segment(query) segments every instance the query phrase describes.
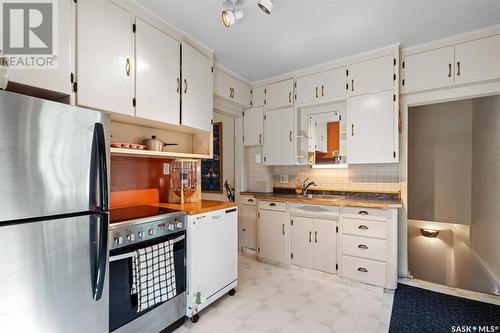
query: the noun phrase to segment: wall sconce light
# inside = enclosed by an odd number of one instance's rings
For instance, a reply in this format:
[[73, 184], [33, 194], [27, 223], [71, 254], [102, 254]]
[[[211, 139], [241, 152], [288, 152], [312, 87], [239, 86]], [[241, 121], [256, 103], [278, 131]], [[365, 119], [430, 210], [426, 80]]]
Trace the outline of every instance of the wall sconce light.
[[436, 238], [438, 236], [439, 232], [438, 230], [422, 228], [420, 230], [422, 235], [425, 237], [432, 238]]

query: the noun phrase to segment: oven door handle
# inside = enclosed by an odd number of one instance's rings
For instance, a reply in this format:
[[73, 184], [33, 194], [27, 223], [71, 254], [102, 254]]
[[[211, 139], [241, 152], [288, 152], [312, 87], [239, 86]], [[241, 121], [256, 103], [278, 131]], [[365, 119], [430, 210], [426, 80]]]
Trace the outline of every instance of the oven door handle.
[[[132, 251], [126, 253], [115, 255], [111, 255], [109, 259], [110, 262], [112, 262], [124, 259], [131, 258], [134, 256], [136, 250], [132, 250]], [[184, 239], [185, 239], [185, 235], [182, 235], [172, 240], [173, 242], [174, 243], [175, 243]]]

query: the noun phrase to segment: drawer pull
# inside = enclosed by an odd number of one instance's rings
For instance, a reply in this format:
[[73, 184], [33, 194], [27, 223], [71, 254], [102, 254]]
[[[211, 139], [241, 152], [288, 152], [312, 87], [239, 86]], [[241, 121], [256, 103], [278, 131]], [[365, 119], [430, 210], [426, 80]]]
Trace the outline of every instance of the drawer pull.
[[363, 215], [368, 215], [370, 214], [366, 211], [362, 210], [363, 211], [359, 211], [358, 214]]
[[357, 248], [364, 249], [368, 249], [367, 245], [361, 244], [357, 246], [359, 247]]
[[248, 199], [248, 202], [254, 202], [254, 200], [252, 199]]
[[363, 230], [368, 230], [369, 229], [368, 226], [364, 225], [360, 225], [359, 227], [358, 225], [358, 229]]
[[276, 203], [270, 203], [269, 206], [274, 207], [276, 206]]
[[361, 267], [360, 266], [357, 270], [364, 273], [367, 273], [369, 271], [365, 268]]

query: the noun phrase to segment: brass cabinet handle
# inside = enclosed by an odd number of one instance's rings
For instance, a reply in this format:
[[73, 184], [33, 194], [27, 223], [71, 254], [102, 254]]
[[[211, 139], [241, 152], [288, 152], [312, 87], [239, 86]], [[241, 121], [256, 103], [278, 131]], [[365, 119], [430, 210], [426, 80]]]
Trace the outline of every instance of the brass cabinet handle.
[[359, 266], [358, 271], [365, 273], [369, 271], [365, 268], [361, 267], [360, 267]]
[[362, 244], [358, 245], [358, 248], [363, 249], [368, 249], [368, 247], [366, 245]]
[[179, 93], [180, 89], [180, 80], [181, 79], [177, 78], [177, 87], [176, 92]]
[[315, 243], [317, 243], [317, 231], [315, 231]]
[[461, 66], [460, 62], [457, 62], [457, 76], [460, 76], [461, 72]]
[[309, 232], [309, 242], [312, 242], [311, 239], [312, 232], [310, 230]]
[[292, 94], [290, 91], [289, 96], [289, 103], [293, 102], [292, 101]]
[[276, 203], [270, 203], [269, 206], [274, 207], [276, 206]]
[[450, 64], [452, 63], [448, 64], [448, 77], [451, 77], [452, 64]]
[[354, 136], [354, 129], [355, 125], [353, 123], [351, 126], [351, 135]]
[[254, 199], [248, 199], [248, 202], [254, 202]]
[[318, 87], [316, 87], [316, 98], [318, 98]]
[[353, 93], [354, 89], [354, 81], [352, 78], [351, 83], [351, 90]]
[[188, 80], [184, 79], [184, 94], [188, 93], [187, 92], [188, 84], [187, 86], [187, 81]]
[[232, 88], [233, 94], [232, 92], [232, 97], [234, 100], [235, 94], [235, 90], [236, 89]]
[[321, 96], [324, 97], [324, 87], [322, 84], [321, 89]]
[[361, 225], [357, 227], [359, 228], [357, 229], [364, 230], [368, 230], [369, 228], [365, 225]]
[[289, 134], [289, 141], [292, 142], [292, 131], [290, 131]]
[[230, 94], [229, 93], [229, 98], [232, 98], [232, 89], [230, 86], [229, 90]]
[[129, 76], [131, 75], [131, 62], [130, 58], [126, 58], [126, 75]]
[[285, 226], [286, 225], [282, 224], [282, 234], [285, 235], [285, 229], [284, 231]]
[[259, 144], [262, 144], [262, 134], [260, 134], [259, 137]]

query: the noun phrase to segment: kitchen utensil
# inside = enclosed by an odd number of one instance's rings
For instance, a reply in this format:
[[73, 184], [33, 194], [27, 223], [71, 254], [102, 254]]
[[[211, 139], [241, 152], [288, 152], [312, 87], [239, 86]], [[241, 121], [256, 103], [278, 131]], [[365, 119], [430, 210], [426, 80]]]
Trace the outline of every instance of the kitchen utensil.
[[147, 139], [143, 141], [144, 146], [145, 145], [147, 150], [158, 151], [162, 151], [164, 143], [162, 140], [155, 138], [157, 137], [153, 135], [150, 139]]

